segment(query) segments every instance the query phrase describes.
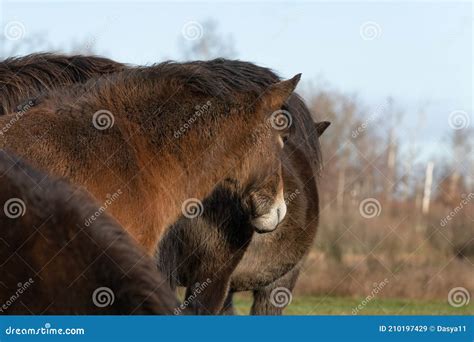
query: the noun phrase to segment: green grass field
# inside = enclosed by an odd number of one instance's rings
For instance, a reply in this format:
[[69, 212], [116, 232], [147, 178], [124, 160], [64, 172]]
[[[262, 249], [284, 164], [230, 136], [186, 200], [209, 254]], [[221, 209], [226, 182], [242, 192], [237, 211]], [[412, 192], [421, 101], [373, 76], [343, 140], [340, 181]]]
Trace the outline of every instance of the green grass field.
[[[458, 308], [451, 307], [447, 302], [437, 301], [419, 301], [388, 299], [373, 299], [357, 313], [360, 315], [470, 315], [474, 314], [474, 305], [470, 303], [471, 304]], [[285, 311], [285, 315], [352, 315], [352, 310], [362, 303], [362, 299], [330, 297], [294, 296], [292, 301]], [[251, 297], [246, 294], [238, 294], [234, 297], [236, 312], [243, 315], [248, 314], [251, 303]]]

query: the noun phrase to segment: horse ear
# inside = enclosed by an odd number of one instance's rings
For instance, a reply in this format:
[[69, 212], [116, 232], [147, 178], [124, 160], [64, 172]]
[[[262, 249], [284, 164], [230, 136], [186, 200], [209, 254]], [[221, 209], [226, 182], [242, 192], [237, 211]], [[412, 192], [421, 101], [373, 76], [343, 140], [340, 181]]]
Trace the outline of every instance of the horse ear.
[[262, 97], [262, 101], [264, 105], [268, 108], [275, 109], [281, 108], [285, 102], [295, 89], [301, 78], [301, 73], [296, 75], [290, 79], [278, 82], [272, 85], [267, 89]]
[[320, 122], [316, 122], [315, 125], [316, 130], [318, 134], [318, 136], [321, 136], [324, 132], [330, 125], [331, 123], [328, 121], [322, 121]]

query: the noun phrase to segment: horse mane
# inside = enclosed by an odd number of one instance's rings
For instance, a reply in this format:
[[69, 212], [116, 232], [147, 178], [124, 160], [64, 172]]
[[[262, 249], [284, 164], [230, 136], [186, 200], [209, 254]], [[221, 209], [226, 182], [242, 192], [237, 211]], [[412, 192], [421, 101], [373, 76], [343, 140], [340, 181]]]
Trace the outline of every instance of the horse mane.
[[[188, 100], [195, 95], [216, 100], [229, 107], [236, 106], [249, 112], [258, 105], [258, 100], [272, 84], [276, 83], [280, 79], [272, 77], [267, 77], [268, 82], [247, 80], [249, 76], [240, 70], [233, 68], [231, 64], [237, 63], [250, 66], [252, 64], [236, 61], [229, 63], [225, 60], [220, 59], [208, 62], [201, 61], [180, 63], [173, 61], [168, 61], [150, 66], [129, 68], [119, 72], [113, 73], [102, 79], [92, 78], [83, 83], [57, 89], [42, 96], [40, 103], [49, 102], [53, 107], [61, 109], [66, 113], [71, 108], [83, 108], [112, 109], [117, 107], [126, 108], [128, 101], [132, 98], [136, 101], [153, 105], [160, 105], [157, 101], [157, 93], [161, 99], [171, 99], [178, 93], [186, 94]], [[245, 71], [250, 74], [250, 68]]]
[[293, 125], [295, 126], [294, 133], [290, 138], [296, 146], [296, 149], [300, 149], [304, 151], [305, 155], [307, 156], [315, 174], [320, 175], [322, 168], [322, 159], [321, 146], [319, 140], [319, 136], [311, 113], [304, 101], [297, 93], [293, 93], [288, 100], [284, 107], [291, 114]]
[[[256, 100], [272, 85], [281, 80], [269, 69], [258, 67], [251, 63], [234, 60], [227, 60], [221, 58], [209, 61], [199, 61], [185, 62], [167, 61], [149, 66], [133, 68], [120, 73], [115, 74], [113, 80], [126, 84], [131, 80], [135, 79], [142, 83], [146, 79], [166, 85], [172, 93], [185, 87], [187, 91], [219, 99], [228, 102], [237, 102], [240, 98], [240, 94], [246, 94], [251, 98]], [[255, 103], [250, 103], [249, 107]]]
[[12, 57], [0, 62], [0, 115], [6, 114], [15, 111], [17, 107], [27, 100], [31, 100], [41, 94], [53, 90], [59, 86], [63, 86], [86, 82], [91, 78], [124, 70], [129, 66], [102, 57], [77, 55], [69, 56], [50, 53], [36, 53], [21, 57]]
[[[55, 102], [57, 108], [67, 109], [72, 106], [77, 108], [82, 98], [86, 98], [88, 104], [107, 99], [106, 103], [98, 106], [105, 108], [118, 101], [117, 93], [129, 96], [141, 96], [145, 93], [143, 83], [153, 81], [160, 92], [166, 91], [170, 95], [184, 88], [190, 92], [201, 94], [227, 102], [244, 103], [251, 108], [266, 89], [282, 79], [272, 70], [249, 62], [220, 58], [208, 61], [196, 61], [180, 63], [173, 61], [167, 61], [147, 67], [131, 67], [105, 58], [94, 56], [67, 56], [49, 53], [40, 53], [22, 57], [10, 58], [0, 63], [0, 115], [12, 111], [14, 107], [33, 97], [36, 103], [41, 102], [45, 99]], [[319, 172], [322, 163], [321, 150], [311, 113], [301, 97], [294, 93], [287, 102], [284, 108], [290, 112], [295, 128], [292, 137], [299, 149], [303, 149], [313, 165], [315, 171]], [[241, 93], [247, 94], [246, 100], [242, 102]], [[100, 96], [94, 93], [100, 90]], [[102, 77], [105, 73], [107, 78]]]

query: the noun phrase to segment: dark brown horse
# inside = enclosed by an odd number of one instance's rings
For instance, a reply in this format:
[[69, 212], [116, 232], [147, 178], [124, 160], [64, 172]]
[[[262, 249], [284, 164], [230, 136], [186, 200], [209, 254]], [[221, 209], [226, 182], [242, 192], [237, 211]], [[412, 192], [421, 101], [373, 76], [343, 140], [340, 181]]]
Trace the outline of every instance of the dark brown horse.
[[127, 66], [102, 57], [77, 55], [73, 56], [67, 56], [48, 53], [34, 54], [22, 57], [10, 58], [0, 62], [0, 115], [14, 112], [21, 109], [28, 102], [34, 103], [36, 98], [42, 94], [60, 87], [85, 82], [93, 77], [106, 76], [111, 73], [124, 70]]
[[[168, 264], [161, 267], [169, 272], [176, 271], [170, 267], [176, 264], [176, 260], [185, 261], [185, 267], [194, 273], [183, 272], [184, 266], [176, 273], [187, 274], [189, 279], [181, 280], [181, 283], [194, 284], [200, 281], [205, 288], [191, 291], [190, 296], [196, 291], [200, 292], [199, 299], [193, 303], [206, 303], [198, 311], [209, 313], [216, 313], [222, 305], [229, 286], [230, 276], [241, 259], [251, 239], [255, 228], [259, 231], [272, 230], [278, 221], [274, 222], [277, 215], [270, 215], [275, 195], [271, 183], [261, 188], [250, 189], [244, 196], [239, 196], [233, 183], [225, 180], [205, 202], [206, 213], [201, 220], [196, 220], [200, 229], [189, 230], [186, 225], [176, 225], [172, 234], [178, 233], [180, 237], [177, 247], [172, 243], [164, 243], [163, 248], [166, 252], [161, 253], [168, 256]], [[262, 92], [273, 83], [278, 82], [278, 77], [269, 70], [244, 62], [224, 60], [217, 60], [210, 63], [223, 65], [236, 82], [243, 82], [255, 91]], [[313, 134], [312, 122], [305, 106], [296, 95], [289, 102], [291, 111], [307, 111], [298, 115], [295, 124], [299, 133], [291, 138], [307, 155], [312, 155], [312, 168], [319, 163], [319, 147], [315, 138], [305, 134]], [[48, 57], [52, 66], [47, 79], [56, 79], [55, 61], [66, 58], [53, 55], [49, 56], [41, 55], [41, 72], [46, 73]], [[96, 59], [83, 56], [75, 56], [76, 64], [93, 65]], [[51, 84], [52, 89], [69, 85], [69, 80], [58, 79], [56, 83]], [[83, 69], [77, 69], [71, 63], [69, 74], [81, 74]], [[107, 59], [109, 66], [105, 70], [121, 67], [119, 64]], [[175, 137], [179, 137], [187, 129], [175, 130]], [[34, 56], [29, 56], [28, 61], [34, 68]], [[101, 64], [94, 69], [99, 73], [104, 60], [100, 59]], [[18, 97], [17, 103], [26, 102], [24, 98]], [[195, 62], [194, 65], [202, 65], [204, 62]], [[207, 250], [199, 245], [208, 245]], [[283, 119], [293, 119], [282, 115]], [[293, 197], [295, 193], [286, 191]], [[308, 238], [312, 241], [314, 234]], [[173, 240], [168, 237], [164, 241]], [[85, 78], [89, 75], [81, 75]]]
[[[155, 261], [146, 255], [116, 221], [103, 211], [103, 207], [95, 203], [85, 191], [72, 187], [67, 181], [54, 179], [32, 168], [12, 154], [0, 151], [0, 314], [170, 314], [177, 303], [165, 280], [156, 269]], [[95, 216], [96, 220], [88, 224], [84, 218]]]
[[[286, 217], [273, 233], [254, 235], [251, 221], [245, 209], [245, 197], [236, 197], [233, 192], [219, 187], [204, 203], [203, 216], [191, 220], [183, 217], [167, 233], [160, 244], [158, 256], [159, 267], [169, 279], [172, 289], [179, 285], [187, 287], [186, 299], [182, 306], [191, 305], [198, 307], [198, 311], [205, 313], [217, 313], [223, 302], [223, 297], [229, 292], [225, 313], [231, 313], [232, 293], [239, 291], [254, 291], [254, 301], [251, 313], [256, 314], [281, 314], [282, 310], [288, 303], [281, 303], [285, 296], [290, 297], [302, 264], [315, 238], [319, 212], [319, 201], [316, 181], [321, 162], [318, 138], [330, 124], [327, 122], [313, 123], [310, 112], [302, 100], [294, 93], [283, 107], [293, 121], [294, 129], [284, 148], [282, 157], [283, 179], [288, 209]], [[265, 88], [279, 78], [270, 70], [247, 63], [239, 63], [227, 61], [226, 63], [234, 69], [237, 75], [245, 74], [247, 78], [254, 81], [254, 86]], [[265, 203], [264, 199], [252, 202]], [[259, 194], [263, 193], [265, 189], [260, 189]]]
[[[287, 216], [274, 233], [262, 235], [254, 235], [252, 241], [243, 258], [232, 275], [230, 289], [223, 313], [232, 314], [232, 297], [234, 292], [245, 291], [252, 291], [254, 299], [250, 314], [259, 315], [280, 315], [285, 307], [291, 302], [292, 292], [306, 257], [314, 241], [319, 218], [319, 200], [315, 175], [310, 171], [309, 162], [311, 157], [304, 154], [301, 150], [284, 154], [287, 159], [283, 161], [283, 176], [288, 212]], [[330, 124], [326, 122], [321, 122], [315, 126], [318, 138]], [[295, 146], [290, 142], [286, 145], [290, 149]]]
[[[11, 149], [32, 162], [37, 167], [68, 178], [77, 184], [84, 186], [101, 201], [119, 188], [124, 192], [108, 210], [152, 254], [165, 227], [177, 218], [183, 203], [190, 198], [202, 199], [208, 195], [217, 183], [228, 178], [240, 194], [271, 185], [275, 196], [269, 208], [271, 215], [265, 213], [261, 229], [274, 229], [279, 220], [283, 218], [286, 206], [283, 202], [280, 161], [282, 141], [288, 130], [275, 129], [269, 122], [270, 114], [279, 109], [297, 84], [299, 77], [283, 82], [273, 83], [263, 91], [241, 78], [236, 81], [234, 71], [219, 61], [194, 63], [164, 63], [148, 68], [138, 68], [111, 74], [107, 81], [92, 79], [84, 84], [62, 89], [43, 96], [39, 104], [25, 112], [7, 115], [0, 118], [0, 146]], [[205, 113], [197, 115], [196, 106], [205, 107]], [[256, 224], [261, 223], [260, 217], [255, 217]], [[192, 127], [187, 128], [193, 118]]]
[[[232, 312], [232, 293], [242, 291], [253, 291], [254, 299], [251, 314], [281, 314], [283, 309], [289, 302], [281, 304], [278, 298], [290, 296], [305, 258], [314, 240], [317, 226], [319, 209], [316, 182], [308, 157], [292, 143], [291, 137], [284, 150], [283, 163], [283, 178], [288, 209], [286, 217], [273, 233], [253, 235], [253, 228], [241, 199], [224, 188], [218, 188], [204, 203], [204, 213], [201, 217], [193, 219], [181, 218], [164, 237], [160, 244], [158, 256], [160, 268], [169, 279], [172, 289], [179, 285], [187, 287], [186, 298], [192, 298], [189, 305], [197, 306], [200, 313], [215, 313], [222, 304], [222, 297], [229, 293], [224, 310], [227, 314]], [[327, 128], [328, 123], [322, 122], [316, 126], [317, 137]], [[278, 288], [285, 288], [284, 293], [278, 293]]]

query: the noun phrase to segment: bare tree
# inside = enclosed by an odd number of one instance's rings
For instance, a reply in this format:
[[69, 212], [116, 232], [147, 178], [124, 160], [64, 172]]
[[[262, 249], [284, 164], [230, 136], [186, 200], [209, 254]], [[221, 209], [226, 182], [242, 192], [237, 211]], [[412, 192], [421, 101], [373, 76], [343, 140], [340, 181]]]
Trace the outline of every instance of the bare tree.
[[[184, 59], [188, 60], [193, 59], [209, 60], [220, 57], [229, 58], [235, 58], [237, 54], [234, 48], [234, 40], [231, 34], [225, 35], [218, 32], [218, 23], [212, 20], [207, 20], [202, 24], [195, 22], [186, 24], [183, 28], [182, 36], [180, 38], [180, 48]], [[192, 30], [192, 33], [187, 34], [187, 30]]]

